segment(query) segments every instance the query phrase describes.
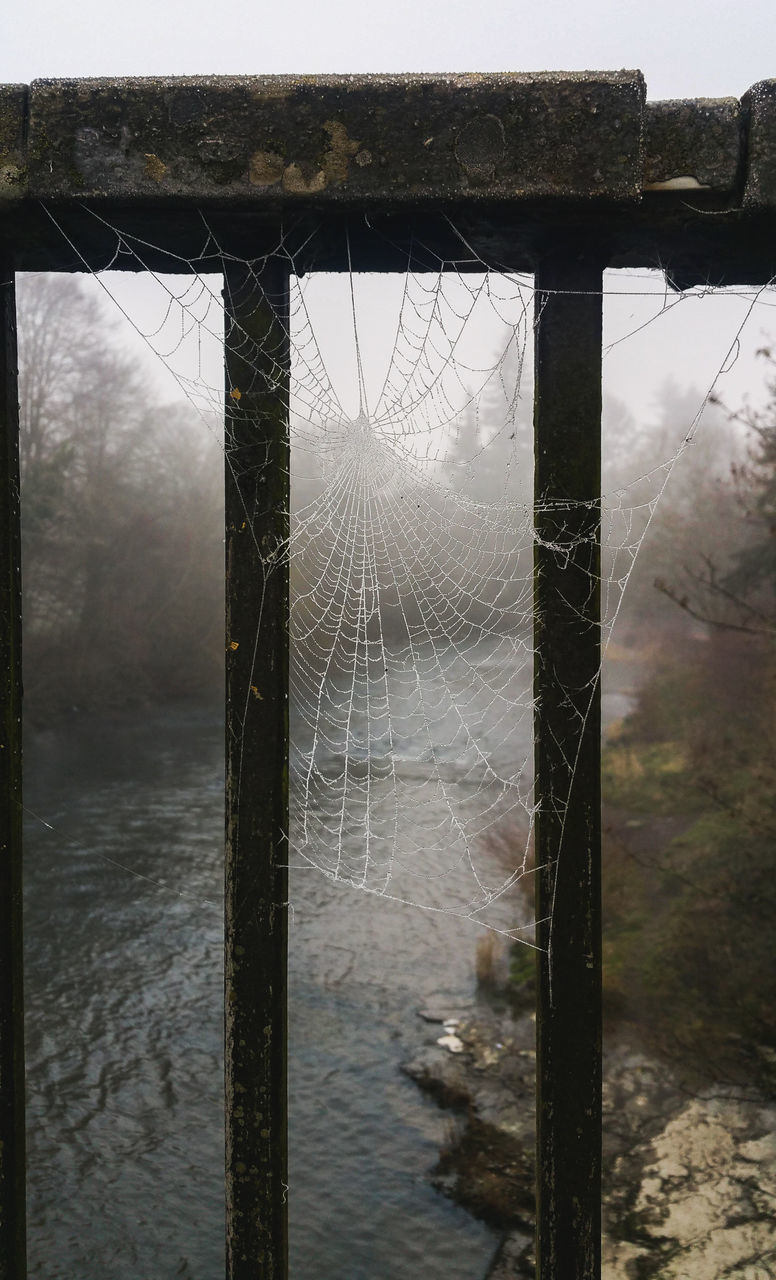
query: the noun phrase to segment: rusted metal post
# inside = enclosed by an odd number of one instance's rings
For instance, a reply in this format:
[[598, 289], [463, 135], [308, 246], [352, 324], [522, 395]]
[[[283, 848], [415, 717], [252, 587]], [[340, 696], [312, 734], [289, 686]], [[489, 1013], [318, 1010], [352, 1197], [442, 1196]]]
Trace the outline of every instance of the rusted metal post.
[[580, 253], [564, 249], [543, 254], [536, 273], [535, 362], [535, 695], [535, 766], [539, 814], [536, 834], [538, 955], [537, 1054], [537, 1280], [596, 1280], [600, 1277], [601, 1147], [600, 669], [600, 453], [602, 322], [602, 255], [596, 251]]
[[23, 1017], [22, 857], [21, 622], [21, 576], [17, 367], [14, 275], [12, 261], [0, 256], [0, 695], [3, 704], [0, 719], [0, 1280], [23, 1280], [26, 1274], [25, 1219], [25, 1161]]
[[288, 264], [269, 262], [258, 276], [245, 266], [227, 266], [224, 279], [226, 391], [226, 869], [225, 892], [225, 1016], [227, 1280], [283, 1280], [287, 1275], [287, 1095], [286, 1072], [288, 753], [288, 575], [286, 551], [289, 527], [288, 342]]

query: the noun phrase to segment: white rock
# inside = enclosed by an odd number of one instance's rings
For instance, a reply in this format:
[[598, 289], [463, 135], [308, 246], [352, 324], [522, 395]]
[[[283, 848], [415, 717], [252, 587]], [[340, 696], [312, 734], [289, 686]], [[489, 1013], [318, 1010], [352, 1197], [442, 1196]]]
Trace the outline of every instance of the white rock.
[[463, 1051], [464, 1045], [460, 1038], [454, 1034], [447, 1034], [437, 1039], [437, 1044], [447, 1049], [453, 1053], [459, 1053]]

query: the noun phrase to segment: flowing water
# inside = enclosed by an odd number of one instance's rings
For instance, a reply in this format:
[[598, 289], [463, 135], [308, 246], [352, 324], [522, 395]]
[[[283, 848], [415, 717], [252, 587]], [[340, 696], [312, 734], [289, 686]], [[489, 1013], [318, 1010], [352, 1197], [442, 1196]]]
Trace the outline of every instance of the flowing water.
[[[78, 716], [55, 729], [30, 734], [27, 756], [26, 951], [30, 1275], [36, 1280], [171, 1280], [176, 1277], [216, 1280], [223, 1275], [223, 1215], [221, 874], [223, 757], [221, 719], [207, 710], [175, 710], [114, 719]], [[426, 1181], [450, 1122], [398, 1069], [425, 1033], [416, 1013], [433, 994], [471, 995], [477, 928], [468, 922], [334, 885], [313, 869], [293, 874], [290, 940], [290, 1169], [291, 1275], [294, 1280], [387, 1280], [423, 1273], [426, 1280], [479, 1280], [497, 1244], [495, 1234], [432, 1190]], [[503, 901], [504, 923], [517, 904]]]
[[[130, 722], [74, 719], [68, 726], [31, 738], [27, 763], [27, 806], [55, 829], [28, 819], [26, 885], [26, 972], [31, 1276], [55, 1280], [191, 1277], [212, 1280], [223, 1274], [221, 946], [222, 730], [218, 717], [201, 712], [179, 712]], [[422, 1271], [429, 1277], [480, 1277], [495, 1246], [495, 1235], [429, 1188], [425, 1177], [444, 1139], [445, 1117], [398, 1069], [416, 1048], [421, 1026], [416, 1011], [439, 990], [470, 993], [477, 931], [461, 922], [333, 885], [313, 870], [293, 876], [290, 958], [290, 1175], [291, 1273], [295, 1280], [386, 1280]]]

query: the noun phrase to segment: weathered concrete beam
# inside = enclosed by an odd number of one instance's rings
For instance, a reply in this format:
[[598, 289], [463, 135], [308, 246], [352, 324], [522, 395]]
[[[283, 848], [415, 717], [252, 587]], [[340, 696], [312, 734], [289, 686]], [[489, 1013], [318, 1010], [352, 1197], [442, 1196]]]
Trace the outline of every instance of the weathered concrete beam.
[[[483, 75], [331, 77], [263, 77], [45, 81], [0, 87], [0, 246], [21, 270], [146, 269], [169, 271], [220, 270], [218, 247], [238, 259], [273, 253], [282, 222], [285, 248], [298, 271], [346, 269], [348, 242], [356, 270], [405, 270], [410, 251], [415, 269], [436, 270], [441, 262], [455, 262], [458, 269], [532, 270], [548, 235], [605, 235], [612, 266], [662, 266], [678, 288], [698, 283], [761, 284], [776, 273], [776, 81], [762, 81], [739, 102], [729, 99], [645, 103], [641, 72]], [[143, 253], [119, 252], [119, 230], [125, 243], [141, 245]]]
[[736, 98], [725, 99], [667, 100], [647, 104], [644, 119], [644, 155], [643, 188], [648, 191], [706, 190], [721, 193], [734, 192], [742, 184], [744, 155], [744, 119], [741, 105]]
[[762, 207], [776, 210], [776, 79], [757, 82], [741, 100], [747, 119], [747, 169], [744, 202], [747, 206]]
[[0, 202], [20, 198], [26, 194], [28, 179], [27, 153], [25, 146], [25, 134], [28, 112], [29, 88], [25, 85], [0, 85]]
[[[273, 208], [302, 200], [322, 208], [331, 204], [379, 204], [385, 201], [543, 199], [637, 201], [641, 185], [641, 140], [645, 85], [640, 71], [438, 76], [247, 77], [44, 80], [33, 82], [25, 105], [17, 86], [9, 90], [5, 126], [0, 128], [3, 147], [1, 198], [149, 200], [244, 201]], [[25, 147], [18, 153], [19, 129], [24, 109], [28, 112]]]
[[132, 80], [45, 81], [0, 87], [0, 199], [71, 198], [238, 200], [274, 206], [307, 197], [326, 203], [465, 198], [527, 200], [554, 198], [636, 200], [641, 191], [699, 189], [730, 193], [741, 185], [748, 151], [747, 203], [773, 204], [776, 187], [776, 81], [761, 81], [743, 98], [675, 100], [644, 103], [644, 82], [639, 72], [488, 76], [151, 78]]

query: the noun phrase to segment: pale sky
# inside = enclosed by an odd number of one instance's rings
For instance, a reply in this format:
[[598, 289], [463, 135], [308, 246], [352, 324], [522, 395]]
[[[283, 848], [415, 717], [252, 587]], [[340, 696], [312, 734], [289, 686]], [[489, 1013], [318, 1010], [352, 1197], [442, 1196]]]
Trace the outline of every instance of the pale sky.
[[751, 0], [743, 5], [727, 0], [618, 0], [422, 0], [398, 0], [382, 5], [341, 0], [278, 0], [248, 5], [237, 0], [204, 3], [181, 0], [136, 0], [122, 5], [90, 0], [77, 4], [56, 0], [18, 0], [5, 6], [0, 53], [0, 82], [25, 82], [37, 77], [104, 76], [164, 74], [236, 74], [435, 71], [518, 71], [641, 68], [646, 76], [649, 98], [741, 95], [754, 81], [776, 75], [776, 8], [771, 0]]

